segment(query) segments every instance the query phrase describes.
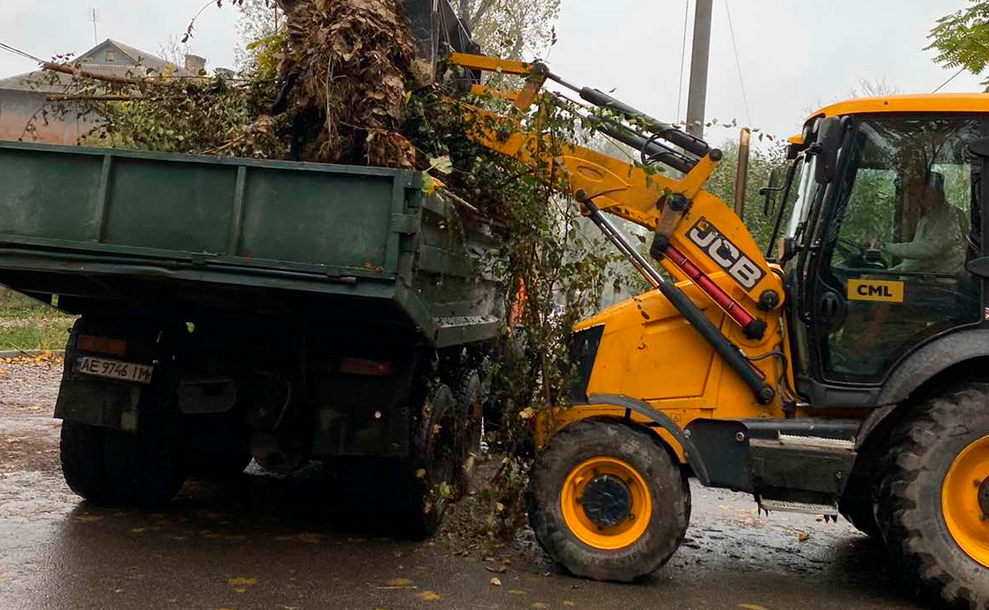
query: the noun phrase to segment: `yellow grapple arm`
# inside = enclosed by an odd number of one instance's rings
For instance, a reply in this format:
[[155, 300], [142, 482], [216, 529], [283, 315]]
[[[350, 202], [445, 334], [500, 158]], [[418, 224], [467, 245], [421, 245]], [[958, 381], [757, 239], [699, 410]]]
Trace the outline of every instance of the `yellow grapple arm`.
[[[777, 307], [783, 299], [780, 284], [748, 230], [731, 209], [703, 188], [721, 158], [721, 152], [698, 141], [706, 153], [689, 166], [679, 179], [651, 172], [642, 167], [572, 143], [550, 146], [537, 131], [524, 129], [519, 117], [501, 116], [476, 107], [468, 107], [469, 123], [475, 126], [467, 135], [484, 146], [536, 168], [553, 162], [563, 175], [560, 185], [582, 202], [592, 201], [597, 208], [647, 228], [660, 236], [660, 249], [666, 249], [665, 239], [673, 251], [659, 260], [674, 277], [696, 280], [696, 274], [690, 273], [674, 260], [678, 253], [705, 276], [724, 272], [733, 278], [752, 304], [769, 301]], [[556, 78], [544, 66], [474, 55], [452, 54], [449, 61], [466, 69], [525, 76], [526, 82], [523, 90], [507, 95], [521, 111], [547, 99], [540, 92], [548, 78]], [[595, 90], [589, 91], [620, 110], [633, 110]], [[474, 85], [473, 93], [494, 93], [479, 85]], [[689, 136], [675, 129], [680, 142]], [[648, 136], [637, 135], [638, 141], [648, 142]], [[774, 291], [775, 297], [763, 296], [768, 291]], [[566, 83], [574, 91], [582, 91]]]
[[550, 79], [580, 94], [581, 98], [607, 110], [616, 118], [583, 116], [597, 123], [599, 129], [643, 150], [643, 159], [665, 161], [683, 174], [679, 179], [652, 172], [642, 165], [623, 161], [573, 143], [550, 143], [540, 129], [523, 127], [521, 115], [505, 116], [468, 105], [468, 138], [534, 168], [553, 166], [563, 175], [556, 186], [566, 189], [582, 203], [590, 216], [655, 287], [659, 288], [753, 390], [760, 402], [772, 401], [774, 393], [740, 353], [679, 289], [668, 287], [639, 253], [620, 237], [612, 224], [595, 216], [605, 211], [652, 230], [656, 236], [651, 253], [676, 279], [692, 281], [739, 325], [747, 338], [760, 341], [768, 325], [754, 309], [764, 313], [778, 308], [784, 299], [780, 278], [772, 272], [749, 231], [731, 209], [703, 188], [722, 155], [700, 140], [648, 116], [599, 91], [575, 87], [550, 72], [546, 66], [473, 55], [453, 54], [448, 61], [469, 71], [484, 71], [523, 76], [526, 84], [520, 91], [504, 94], [474, 84], [472, 92], [510, 99], [521, 112], [538, 103], [554, 103], [579, 114], [573, 105], [560, 105], [560, 98], [542, 90]]

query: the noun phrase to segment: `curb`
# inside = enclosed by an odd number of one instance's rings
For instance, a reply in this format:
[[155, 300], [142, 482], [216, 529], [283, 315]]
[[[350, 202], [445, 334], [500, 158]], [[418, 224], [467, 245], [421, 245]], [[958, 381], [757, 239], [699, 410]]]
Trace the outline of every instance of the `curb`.
[[58, 350], [0, 350], [0, 358], [16, 358], [29, 356], [30, 357], [35, 357], [47, 354], [55, 356], [64, 356], [64, 349]]

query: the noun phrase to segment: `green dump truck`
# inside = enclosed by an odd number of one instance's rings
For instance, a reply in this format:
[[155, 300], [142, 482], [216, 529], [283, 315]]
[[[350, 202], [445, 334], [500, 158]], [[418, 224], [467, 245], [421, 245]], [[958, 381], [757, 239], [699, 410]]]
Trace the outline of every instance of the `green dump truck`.
[[253, 459], [266, 471], [289, 472], [315, 459], [362, 458], [382, 488], [391, 489], [406, 532], [425, 534], [435, 528], [445, 503], [463, 483], [480, 440], [483, 369], [488, 350], [500, 332], [502, 308], [479, 263], [496, 243], [489, 226], [436, 196], [423, 193], [420, 173], [389, 169], [129, 152], [0, 142], [0, 284], [79, 316], [68, 338], [64, 373], [54, 416], [62, 419], [61, 458], [66, 481], [79, 495], [97, 502], [149, 505], [171, 500], [188, 475], [238, 473]]

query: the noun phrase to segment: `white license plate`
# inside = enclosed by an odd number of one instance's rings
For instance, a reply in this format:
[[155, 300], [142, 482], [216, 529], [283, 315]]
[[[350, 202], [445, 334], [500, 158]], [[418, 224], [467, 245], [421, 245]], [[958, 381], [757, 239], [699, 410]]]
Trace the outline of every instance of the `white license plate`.
[[106, 359], [85, 356], [78, 359], [76, 369], [79, 373], [101, 377], [148, 384], [150, 383], [153, 369], [151, 366]]

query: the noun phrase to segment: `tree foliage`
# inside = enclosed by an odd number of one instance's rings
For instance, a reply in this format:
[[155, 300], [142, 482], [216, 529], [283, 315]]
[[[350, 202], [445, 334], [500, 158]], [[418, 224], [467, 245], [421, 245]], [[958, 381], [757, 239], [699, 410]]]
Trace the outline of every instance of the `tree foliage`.
[[[976, 75], [981, 75], [989, 65], [989, 0], [970, 0], [969, 6], [939, 19], [929, 35], [931, 43], [926, 49], [937, 51], [935, 61], [948, 68], [964, 69]], [[989, 77], [981, 83], [989, 89]]]
[[[785, 156], [786, 148], [785, 144], [776, 141], [766, 146], [751, 147], [745, 195], [746, 206], [743, 221], [763, 251], [768, 247], [775, 218], [774, 214], [763, 214], [764, 199], [758, 191], [769, 183], [770, 176], [775, 170], [781, 184], [788, 166]], [[723, 157], [719, 165], [704, 188], [715, 195], [729, 206], [733, 205], [739, 150], [738, 141], [729, 141], [722, 147]], [[795, 191], [787, 202], [788, 206], [792, 204]], [[781, 203], [777, 196], [776, 201], [777, 208]]]
[[474, 39], [486, 54], [516, 60], [531, 56], [539, 56], [553, 43], [554, 32], [553, 26], [559, 14], [560, 0], [453, 0], [458, 16], [470, 29]]

